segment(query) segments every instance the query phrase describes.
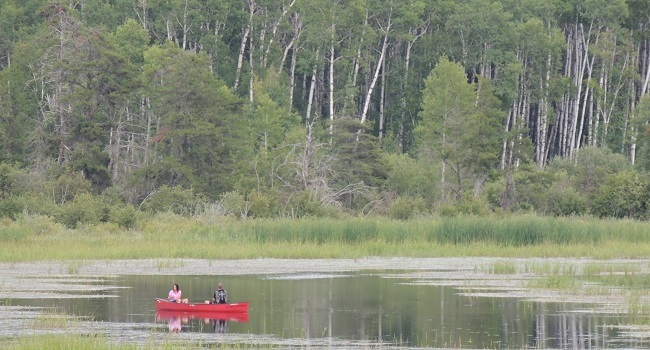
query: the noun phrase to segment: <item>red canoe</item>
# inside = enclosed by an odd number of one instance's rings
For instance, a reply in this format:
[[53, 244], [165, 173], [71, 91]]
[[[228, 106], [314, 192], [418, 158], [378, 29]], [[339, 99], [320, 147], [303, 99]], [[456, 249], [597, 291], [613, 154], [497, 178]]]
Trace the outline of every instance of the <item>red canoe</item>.
[[223, 313], [244, 313], [248, 312], [249, 303], [247, 302], [232, 303], [226, 304], [206, 304], [202, 303], [198, 304], [191, 304], [170, 302], [164, 299], [156, 299], [156, 309], [159, 311], [178, 311], [190, 313], [204, 313], [208, 312]]
[[161, 310], [156, 312], [156, 320], [160, 321], [172, 319], [180, 317], [182, 318], [199, 319], [214, 319], [238, 322], [248, 322], [249, 318], [248, 313], [244, 312], [240, 313], [226, 312], [195, 312], [173, 311], [167, 311]]

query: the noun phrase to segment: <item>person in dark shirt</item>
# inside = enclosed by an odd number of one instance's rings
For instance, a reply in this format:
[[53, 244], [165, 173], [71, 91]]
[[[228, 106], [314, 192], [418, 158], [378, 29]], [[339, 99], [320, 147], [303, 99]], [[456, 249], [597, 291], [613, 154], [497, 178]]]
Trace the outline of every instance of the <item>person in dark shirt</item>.
[[208, 304], [226, 304], [227, 302], [227, 293], [225, 289], [224, 290], [223, 285], [222, 283], [218, 283], [217, 289], [214, 293], [213, 297], [211, 301], [206, 300], [205, 303]]
[[213, 297], [212, 303], [217, 304], [223, 304], [227, 303], [227, 293], [225, 289], [224, 290], [223, 285], [222, 283], [218, 283], [217, 289], [214, 294]]

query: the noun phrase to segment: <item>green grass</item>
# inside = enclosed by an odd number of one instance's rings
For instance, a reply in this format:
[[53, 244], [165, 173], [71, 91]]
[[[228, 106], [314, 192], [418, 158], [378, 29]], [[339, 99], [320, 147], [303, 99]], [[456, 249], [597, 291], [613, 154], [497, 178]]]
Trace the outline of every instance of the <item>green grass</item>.
[[641, 325], [650, 325], [650, 305], [642, 301], [641, 297], [643, 293], [636, 292], [631, 294], [628, 299], [626, 303], [627, 308], [627, 312], [624, 316], [624, 322], [632, 324]]
[[570, 291], [576, 291], [580, 284], [577, 279], [573, 276], [553, 275], [548, 275], [550, 276], [545, 276], [538, 279], [531, 280], [528, 284], [529, 287], [534, 288], [548, 289]]
[[15, 339], [4, 340], [3, 345], [6, 349], [25, 350], [38, 350], [42, 349], [59, 350], [77, 349], [100, 350], [116, 350], [137, 349], [135, 345], [121, 344], [110, 344], [107, 340], [100, 336], [74, 335], [60, 335], [47, 334], [45, 335], [21, 336]]
[[497, 274], [514, 274], [517, 272], [517, 268], [515, 263], [513, 262], [504, 261], [502, 262], [496, 262], [490, 266], [488, 267], [487, 271], [488, 273]]
[[144, 344], [130, 344], [123, 342], [118, 342], [112, 341], [100, 334], [45, 334], [43, 335], [27, 335], [12, 339], [4, 339], [0, 338], [3, 342], [3, 349], [12, 350], [40, 350], [44, 349], [51, 350], [140, 350], [187, 350], [212, 348], [219, 349], [273, 349], [273, 345], [263, 344], [233, 344], [221, 343], [211, 346], [189, 340], [151, 340]]
[[[492, 217], [422, 218], [406, 221], [372, 218], [276, 220], [264, 219], [239, 221], [231, 218], [189, 218], [169, 214], [153, 217], [139, 222], [135, 229], [124, 230], [112, 224], [105, 224], [67, 229], [45, 217], [31, 216], [15, 221], [0, 221], [0, 261], [13, 262], [21, 261], [54, 260], [206, 258], [234, 259], [268, 257], [273, 258], [357, 258], [367, 256], [442, 257], [494, 256], [505, 257], [587, 257], [599, 259], [620, 258], [636, 258], [650, 256], [650, 224], [641, 221], [551, 218], [526, 215], [501, 218]], [[71, 262], [68, 273], [74, 274], [80, 266]]]
[[37, 330], [65, 329], [75, 320], [62, 313], [56, 312], [46, 312], [33, 319], [32, 329]]

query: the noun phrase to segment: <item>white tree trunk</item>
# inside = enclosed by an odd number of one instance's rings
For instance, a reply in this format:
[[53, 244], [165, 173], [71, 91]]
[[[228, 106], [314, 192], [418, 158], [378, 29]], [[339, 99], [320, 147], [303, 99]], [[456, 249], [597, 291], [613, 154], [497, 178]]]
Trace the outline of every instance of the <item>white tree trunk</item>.
[[566, 157], [572, 157], [577, 146], [577, 128], [579, 119], [584, 119], [585, 112], [585, 108], [582, 109], [582, 116], [580, 113], [580, 104], [583, 88], [584, 77], [586, 69], [590, 79], [591, 69], [591, 64], [588, 64], [588, 45], [582, 24], [580, 24], [575, 37], [574, 48], [576, 55], [574, 62], [573, 81], [576, 87], [576, 91], [572, 99], [569, 129], [567, 132], [566, 147]]
[[379, 132], [378, 136], [380, 141], [382, 140], [384, 132], [385, 123], [385, 119], [384, 106], [385, 100], [386, 78], [387, 74], [386, 73], [386, 63], [385, 65], [386, 60], [382, 60], [382, 69], [381, 67], [382, 76], [380, 90], [379, 114]]
[[175, 36], [173, 32], [174, 31], [172, 23], [171, 24], [172, 20], [169, 18], [168, 17], [165, 21], [166, 25], [167, 39], [169, 41], [175, 41]]
[[538, 127], [538, 135], [537, 142], [539, 146], [537, 149], [537, 164], [542, 169], [545, 167], [546, 163], [548, 149], [547, 136], [549, 108], [549, 98], [550, 76], [552, 60], [552, 55], [549, 53], [547, 57], [546, 68], [546, 74], [544, 78], [540, 83], [540, 89], [544, 92], [544, 96], [540, 103], [540, 121]]
[[[629, 130], [630, 138], [630, 147], [629, 151], [630, 157], [630, 161], [633, 166], [636, 162], [636, 153], [637, 143], [638, 131], [634, 124], [635, 123], [630, 123], [630, 132]], [[637, 103], [636, 96], [631, 96], [630, 101], [630, 110], [634, 112], [636, 111]], [[633, 91], [636, 86], [636, 81], [630, 80], [629, 84], [631, 89], [628, 91]], [[630, 119], [635, 118], [635, 114], [631, 114]], [[645, 95], [642, 91], [641, 98]], [[632, 63], [635, 65], [638, 63], [634, 62]]]
[[[116, 124], [116, 128], [111, 128], [109, 138], [109, 160], [108, 169], [111, 174], [111, 179], [114, 184], [119, 176], [119, 169], [118, 165], [120, 157], [120, 153], [122, 140], [122, 131], [123, 123], [120, 117]], [[127, 108], [127, 115], [129, 112]]]
[[[318, 65], [314, 64], [313, 68], [310, 88], [309, 93], [307, 110], [306, 115], [306, 122], [308, 125], [311, 121], [311, 111], [313, 106], [315, 90], [316, 82], [317, 66]], [[318, 56], [318, 51], [317, 49], [316, 56], [317, 58]]]
[[[603, 100], [604, 111], [603, 120], [603, 144], [605, 146], [608, 129], [610, 123], [614, 108], [617, 103], [618, 98], [620, 91], [627, 81], [621, 76], [618, 81], [616, 86], [613, 86], [614, 90], [611, 97], [611, 101], [607, 101], [607, 95], [604, 95]], [[625, 58], [623, 62], [622, 71], [625, 71], [630, 60], [629, 54], [626, 54]], [[613, 53], [612, 62], [613, 63], [615, 59], [616, 53]], [[611, 82], [607, 88], [611, 87]]]
[[407, 46], [405, 58], [405, 67], [404, 82], [402, 86], [402, 93], [400, 97], [400, 116], [397, 139], [399, 149], [404, 151], [404, 140], [406, 112], [407, 103], [406, 98], [407, 91], [409, 86], [410, 60], [411, 51], [415, 41], [415, 39], [407, 43]]
[[295, 40], [295, 38], [292, 38], [288, 45], [284, 48], [283, 53], [283, 55], [279, 63], [278, 69], [277, 71], [279, 75], [282, 71], [287, 57], [290, 50], [292, 50]]
[[[642, 62], [643, 65], [642, 65], [645, 69], [645, 76], [642, 83], [641, 92], [641, 97], [645, 94], [649, 93], [650, 69], [650, 40], [646, 40], [645, 46], [646, 50], [645, 55], [642, 56], [645, 57], [645, 62]], [[638, 50], [639, 52], [642, 50]]]
[[247, 43], [249, 34], [251, 29], [248, 24], [244, 29], [242, 40], [238, 56], [237, 67], [235, 75], [234, 87], [235, 91], [238, 87], [242, 69], [245, 50]]
[[148, 11], [147, 0], [137, 0], [137, 5], [142, 9], [142, 13], [141, 15], [137, 8], [135, 1], [133, 5], [133, 6], [137, 16], [143, 28], [143, 29], [148, 30], [147, 13]]
[[291, 59], [290, 72], [290, 81], [289, 102], [289, 106], [293, 109], [294, 94], [296, 82], [296, 73], [295, 75], [297, 60], [297, 51], [295, 47], [292, 51]]
[[[248, 6], [249, 11], [249, 15], [248, 22], [244, 28], [238, 56], [238, 60], [236, 72], [235, 76], [234, 89], [237, 89], [239, 85], [241, 73], [245, 51], [250, 34], [252, 30], [254, 13], [255, 15], [256, 5], [255, 0], [245, 0], [245, 2]], [[249, 45], [251, 51], [253, 51], [253, 46]], [[252, 53], [249, 53], [249, 57], [252, 57]]]
[[[297, 0], [292, 0], [287, 7], [283, 6], [281, 14], [277, 20], [273, 25], [271, 29], [271, 37], [264, 53], [263, 58], [262, 64], [266, 69], [267, 63], [268, 55], [273, 43], [274, 43], [277, 33], [277, 31], [282, 21], [285, 17], [288, 12], [293, 6]], [[291, 42], [288, 46], [290, 46], [293, 42], [293, 38]], [[286, 56], [286, 48], [285, 50], [285, 58]], [[284, 56], [283, 59], [284, 62]]]
[[333, 24], [331, 30], [332, 28], [331, 40], [330, 44], [329, 71], [329, 107], [330, 129], [331, 134], [333, 130], [333, 123], [335, 118], [334, 109], [334, 72], [335, 52], [334, 41], [335, 37], [334, 32], [335, 34], [335, 24]]
[[249, 102], [252, 104], [254, 100], [253, 92], [254, 82], [254, 60], [253, 56], [254, 52], [253, 37], [251, 36], [249, 40]]
[[381, 53], [374, 72], [372, 80], [367, 93], [363, 107], [362, 113], [359, 121], [363, 124], [367, 118], [367, 113], [369, 108], [370, 102], [374, 88], [376, 84], [383, 62], [388, 44], [388, 33], [390, 29], [390, 24], [389, 24], [382, 43]]
[[295, 72], [296, 68], [297, 60], [297, 54], [299, 47], [299, 39], [301, 35], [302, 31], [302, 22], [299, 15], [295, 14], [292, 18], [292, 21], [294, 36], [292, 40], [292, 44], [290, 70], [290, 83], [289, 100], [289, 104], [290, 108], [293, 108], [294, 94], [296, 82]]
[[[508, 147], [508, 140], [504, 139], [502, 143], [502, 148], [500, 160], [500, 167], [502, 170], [506, 168], [507, 161]], [[508, 133], [511, 128], [512, 128], [514, 116], [515, 103], [513, 100], [513, 105], [508, 113], [508, 117], [504, 127], [504, 133]]]
[[189, 25], [188, 24], [187, 18], [188, 12], [188, 0], [185, 0], [183, 18], [183, 25], [182, 23], [183, 31], [182, 48], [185, 50], [187, 47], [187, 35], [189, 31], [191, 26]]

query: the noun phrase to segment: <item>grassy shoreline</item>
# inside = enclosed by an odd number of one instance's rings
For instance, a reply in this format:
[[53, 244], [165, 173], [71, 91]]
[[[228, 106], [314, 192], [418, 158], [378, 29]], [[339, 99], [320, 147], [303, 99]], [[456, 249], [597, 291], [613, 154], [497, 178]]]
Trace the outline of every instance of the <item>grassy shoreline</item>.
[[621, 258], [637, 258], [650, 256], [650, 223], [624, 220], [602, 220], [587, 218], [549, 218], [525, 215], [502, 218], [489, 217], [423, 218], [405, 221], [372, 218], [277, 220], [253, 220], [239, 221], [229, 218], [190, 218], [171, 215], [161, 215], [142, 220], [135, 229], [125, 230], [111, 224], [105, 224], [69, 229], [57, 224], [48, 217], [31, 216], [14, 221], [0, 221], [0, 261], [11, 262], [50, 260], [129, 259], [166, 258], [226, 259], [273, 258], [357, 258], [369, 256], [390, 257], [467, 257], [474, 256], [497, 257], [576, 257], [604, 259]]

